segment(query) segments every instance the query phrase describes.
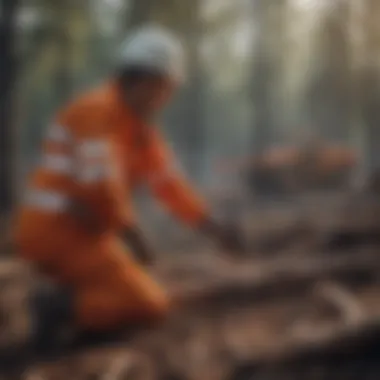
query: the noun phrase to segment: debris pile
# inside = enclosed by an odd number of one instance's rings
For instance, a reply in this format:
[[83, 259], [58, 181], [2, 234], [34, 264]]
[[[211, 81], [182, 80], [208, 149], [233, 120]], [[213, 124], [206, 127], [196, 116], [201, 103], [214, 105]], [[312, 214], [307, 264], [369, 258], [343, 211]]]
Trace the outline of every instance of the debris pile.
[[[261, 380], [310, 379], [359, 379], [380, 377], [380, 305], [378, 301], [380, 294], [379, 268], [380, 264], [377, 242], [359, 242], [354, 249], [328, 247], [320, 237], [328, 236], [324, 231], [335, 231], [329, 227], [324, 229], [315, 220], [313, 226], [320, 226], [310, 236], [319, 236], [299, 245], [295, 244], [296, 238], [281, 241], [271, 255], [254, 251], [248, 257], [236, 259], [216, 255], [210, 251], [184, 253], [175, 257], [169, 255], [162, 258], [158, 267], [152, 269], [152, 274], [170, 290], [184, 294], [192, 300], [187, 308], [174, 312], [164, 325], [154, 330], [138, 331], [128, 340], [117, 344], [76, 353], [50, 363], [40, 363], [12, 374], [12, 378], [49, 380], [73, 378], [78, 379], [200, 380], [232, 380], [257, 379]], [[26, 338], [28, 331], [28, 319], [25, 301], [36, 279], [25, 265], [12, 259], [4, 259], [0, 265], [0, 347], [5, 348]], [[357, 231], [355, 224], [351, 223], [351, 231]]]

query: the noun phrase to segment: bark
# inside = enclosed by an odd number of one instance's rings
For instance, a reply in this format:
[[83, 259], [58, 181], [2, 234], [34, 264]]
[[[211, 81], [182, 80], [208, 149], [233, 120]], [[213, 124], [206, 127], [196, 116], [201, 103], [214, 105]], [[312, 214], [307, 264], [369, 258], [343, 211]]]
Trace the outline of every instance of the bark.
[[13, 172], [14, 138], [12, 121], [13, 101], [16, 72], [16, 58], [15, 54], [16, 34], [16, 16], [19, 3], [17, 0], [1, 0], [1, 7], [2, 15], [0, 23], [0, 95], [0, 160], [0, 214], [4, 215], [10, 213], [13, 201]]
[[134, 0], [131, 5], [131, 9], [128, 13], [127, 22], [127, 26], [128, 30], [130, 30], [140, 26], [140, 25], [145, 23], [151, 21], [152, 9], [153, 4], [152, 0]]
[[257, 24], [255, 44], [253, 57], [251, 87], [251, 96], [254, 113], [253, 118], [253, 147], [255, 152], [259, 153], [267, 148], [274, 142], [279, 139], [281, 132], [280, 126], [283, 122], [283, 118], [277, 116], [280, 112], [283, 101], [280, 94], [281, 72], [286, 52], [283, 47], [286, 24], [286, 19], [285, 15], [287, 4], [285, 0], [278, 1], [274, 6], [272, 1], [259, 0], [254, 3], [253, 10], [253, 14]]

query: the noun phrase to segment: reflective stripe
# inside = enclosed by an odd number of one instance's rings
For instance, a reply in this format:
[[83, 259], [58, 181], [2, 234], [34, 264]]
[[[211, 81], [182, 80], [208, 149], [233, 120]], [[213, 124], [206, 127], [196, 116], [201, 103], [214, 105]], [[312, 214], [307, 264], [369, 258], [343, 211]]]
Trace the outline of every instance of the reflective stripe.
[[60, 193], [47, 191], [37, 190], [29, 190], [25, 197], [24, 203], [29, 206], [46, 211], [57, 212], [63, 212], [67, 210], [70, 202], [67, 197]]
[[110, 144], [107, 140], [99, 139], [83, 140], [78, 146], [78, 150], [79, 168], [77, 176], [78, 181], [87, 184], [93, 184], [114, 178], [116, 171], [114, 165], [116, 165], [112, 158], [112, 152]]
[[85, 159], [107, 158], [110, 154], [110, 146], [107, 140], [103, 140], [96, 139], [92, 140], [85, 140], [81, 142], [78, 146], [78, 152], [81, 157]]
[[50, 154], [45, 154], [42, 159], [41, 166], [44, 168], [51, 170], [52, 172], [66, 174], [72, 174], [73, 172], [74, 163], [73, 158], [66, 155]]
[[47, 132], [46, 139], [54, 142], [61, 143], [68, 143], [71, 139], [71, 135], [69, 131], [65, 128], [62, 126], [58, 124], [54, 124], [49, 128]]
[[78, 172], [77, 179], [81, 182], [87, 184], [92, 184], [106, 180], [111, 179], [114, 175], [115, 172], [113, 167], [110, 165], [93, 164], [91, 165], [87, 165]]

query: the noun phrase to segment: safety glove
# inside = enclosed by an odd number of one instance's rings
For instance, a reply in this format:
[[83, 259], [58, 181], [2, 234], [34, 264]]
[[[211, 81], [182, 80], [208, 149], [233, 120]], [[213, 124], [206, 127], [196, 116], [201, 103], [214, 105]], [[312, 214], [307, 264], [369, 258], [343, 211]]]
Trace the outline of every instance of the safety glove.
[[205, 220], [201, 223], [200, 230], [203, 234], [209, 237], [215, 241], [219, 245], [222, 250], [227, 252], [230, 256], [245, 256], [247, 252], [247, 248], [246, 243], [242, 230], [234, 223], [230, 223], [222, 224], [210, 218]]
[[145, 265], [153, 265], [155, 262], [155, 255], [153, 250], [149, 245], [146, 240], [143, 234], [139, 228], [135, 226], [131, 227], [126, 227], [123, 232], [123, 239], [137, 257], [138, 261]]

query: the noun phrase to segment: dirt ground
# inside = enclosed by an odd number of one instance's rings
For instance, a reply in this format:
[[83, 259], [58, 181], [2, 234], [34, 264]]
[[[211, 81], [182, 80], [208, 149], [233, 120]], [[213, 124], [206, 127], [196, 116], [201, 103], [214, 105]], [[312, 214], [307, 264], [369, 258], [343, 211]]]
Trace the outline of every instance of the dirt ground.
[[[51, 363], [40, 363], [12, 375], [12, 379], [30, 379], [53, 380], [57, 379], [162, 380], [232, 380], [257, 379], [261, 380], [310, 379], [380, 379], [380, 310], [379, 297], [380, 293], [378, 244], [360, 241], [353, 246], [329, 248], [325, 238], [332, 232], [340, 230], [342, 225], [350, 225], [351, 230], [365, 230], [360, 226], [375, 224], [371, 215], [362, 223], [341, 223], [353, 221], [354, 217], [347, 218], [348, 208], [340, 206], [346, 216], [335, 209], [315, 207], [314, 219], [306, 222], [298, 215], [286, 219], [284, 210], [273, 209], [274, 216], [260, 216], [262, 223], [268, 228], [258, 233], [259, 221], [250, 220], [245, 226], [252, 239], [252, 254], [245, 258], [234, 259], [215, 254], [210, 247], [201, 252], [163, 256], [158, 265], [150, 271], [167, 289], [196, 296], [196, 303], [188, 309], [173, 313], [165, 324], [155, 330], [140, 331], [126, 343], [106, 348], [98, 348], [66, 357]], [[8, 258], [0, 261], [0, 348], [11, 346], [23, 341], [28, 335], [28, 314], [26, 308], [26, 300], [35, 280], [28, 267], [14, 259]], [[325, 216], [327, 211], [340, 216], [340, 220]], [[329, 221], [323, 228], [316, 215]], [[301, 219], [304, 226], [309, 228], [299, 228]], [[1, 373], [0, 379], [10, 378]], [[256, 230], [256, 236], [249, 230]]]

